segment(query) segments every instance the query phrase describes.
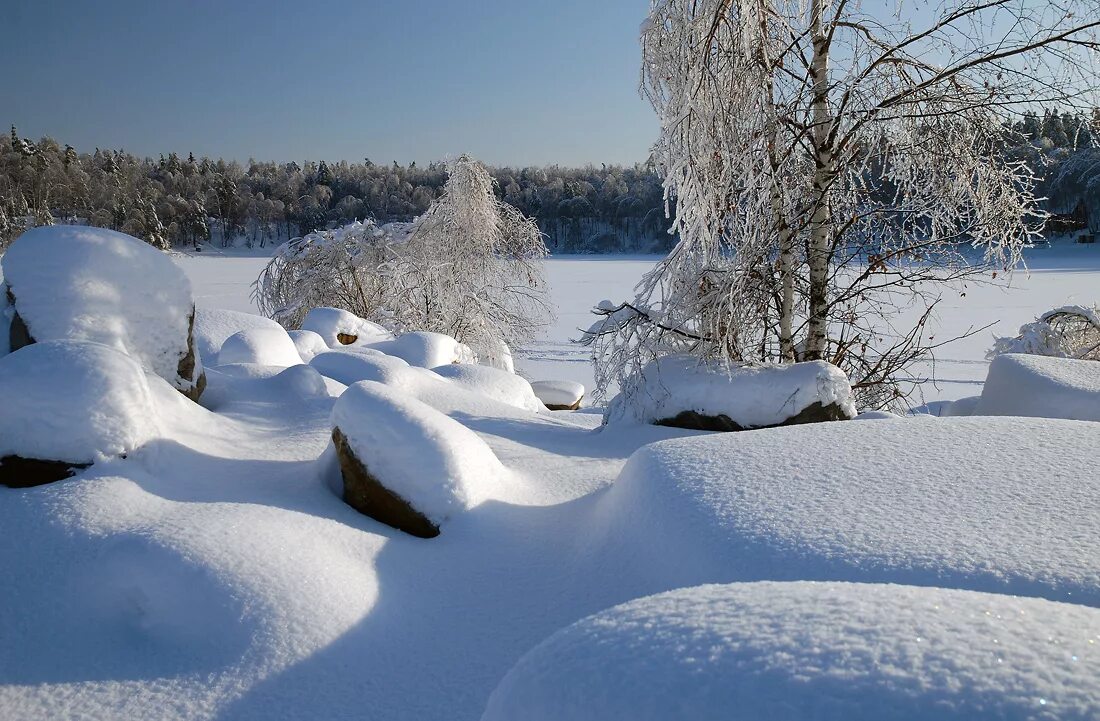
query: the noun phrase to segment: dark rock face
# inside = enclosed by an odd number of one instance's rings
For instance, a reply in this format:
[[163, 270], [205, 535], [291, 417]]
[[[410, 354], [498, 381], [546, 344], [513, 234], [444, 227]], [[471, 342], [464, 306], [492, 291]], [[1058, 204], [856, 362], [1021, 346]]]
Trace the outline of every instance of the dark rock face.
[[567, 410], [578, 410], [580, 407], [583, 397], [571, 405], [549, 404], [544, 404], [547, 409], [552, 411]]
[[337, 333], [337, 339], [341, 344], [346, 345], [352, 345], [358, 340], [358, 336], [356, 335], [344, 333]]
[[207, 381], [204, 371], [200, 371], [198, 377], [194, 378], [197, 361], [197, 353], [194, 340], [195, 309], [193, 305], [188, 320], [188, 329], [187, 350], [178, 365], [177, 373], [183, 380], [193, 380], [194, 384], [190, 390], [180, 391], [189, 399], [197, 402], [205, 389]]
[[46, 484], [71, 477], [79, 470], [89, 467], [91, 464], [83, 464], [25, 458], [18, 456], [0, 456], [0, 485], [6, 486], [10, 488], [28, 488]]
[[355, 454], [340, 428], [333, 428], [332, 437], [339, 459], [344, 488], [344, 499], [346, 503], [365, 515], [411, 535], [423, 538], [432, 538], [438, 536], [440, 532], [438, 527], [401, 497], [388, 489], [371, 473]]
[[818, 401], [796, 414], [777, 424], [767, 426], [751, 427], [742, 426], [724, 414], [713, 416], [702, 415], [694, 411], [684, 411], [673, 417], [655, 421], [656, 425], [696, 430], [729, 432], [811, 423], [847, 420], [851, 419], [838, 404], [824, 405]]

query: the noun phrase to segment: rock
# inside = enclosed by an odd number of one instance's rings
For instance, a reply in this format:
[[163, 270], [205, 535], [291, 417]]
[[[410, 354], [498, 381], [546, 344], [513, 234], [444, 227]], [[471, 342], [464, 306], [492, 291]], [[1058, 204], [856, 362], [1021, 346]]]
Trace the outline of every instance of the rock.
[[403, 498], [389, 490], [373, 476], [352, 450], [344, 433], [338, 428], [334, 428], [332, 435], [340, 465], [343, 481], [345, 502], [363, 514], [397, 529], [421, 538], [432, 538], [440, 535], [439, 527], [414, 508]]
[[530, 384], [536, 395], [546, 408], [553, 411], [558, 410], [575, 410], [579, 409], [586, 390], [582, 384], [568, 381], [537, 381]]
[[337, 339], [340, 344], [345, 345], [352, 345], [358, 341], [358, 335], [356, 335], [340, 332], [342, 333], [337, 333]]
[[698, 430], [729, 432], [812, 423], [847, 420], [851, 419], [843, 407], [835, 403], [823, 405], [819, 402], [815, 402], [795, 415], [779, 423], [760, 426], [742, 426], [724, 414], [712, 416], [700, 414], [694, 411], [683, 411], [675, 417], [655, 420], [653, 424], [671, 427]]
[[13, 455], [0, 457], [0, 485], [6, 486], [10, 488], [28, 488], [46, 484], [71, 477], [80, 470], [91, 466], [86, 463], [73, 463], [25, 458]]

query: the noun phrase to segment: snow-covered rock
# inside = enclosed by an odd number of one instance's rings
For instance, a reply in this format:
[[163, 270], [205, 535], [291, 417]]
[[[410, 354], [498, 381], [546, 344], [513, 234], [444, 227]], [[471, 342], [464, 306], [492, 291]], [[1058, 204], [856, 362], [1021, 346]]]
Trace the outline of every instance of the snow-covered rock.
[[459, 342], [450, 336], [440, 333], [416, 331], [402, 334], [392, 340], [370, 343], [370, 347], [390, 355], [401, 358], [411, 365], [430, 369], [454, 363], [475, 363], [477, 359], [469, 347]]
[[1065, 420], [978, 417], [941, 419], [919, 416], [885, 422], [816, 424], [664, 441], [643, 447], [632, 455], [611, 490], [599, 500], [604, 543], [632, 560], [640, 591], [709, 582], [765, 580], [831, 580], [904, 583], [1019, 594], [1100, 606], [1100, 481], [1095, 456], [1085, 449], [1100, 448], [1100, 424]]
[[218, 365], [243, 363], [285, 367], [295, 366], [303, 362], [296, 346], [284, 329], [277, 325], [273, 328], [253, 328], [237, 332], [226, 339], [217, 355]]
[[257, 328], [278, 329], [283, 328], [273, 320], [258, 315], [236, 311], [198, 308], [195, 313], [194, 332], [194, 341], [207, 365], [212, 364], [226, 339], [238, 332]]
[[[67, 466], [86, 465], [105, 458], [128, 453], [158, 434], [158, 419], [144, 370], [134, 359], [102, 344], [74, 341], [44, 341], [27, 346], [0, 358], [0, 482], [9, 485], [31, 485], [68, 476]], [[18, 471], [18, 459], [52, 462], [61, 465], [32, 468], [24, 466]]]
[[283, 404], [306, 402], [339, 395], [344, 390], [344, 385], [336, 383], [336, 391], [329, 385], [336, 382], [328, 380], [310, 366], [301, 363], [284, 368], [276, 365], [236, 364], [221, 365], [208, 369], [208, 386], [200, 403], [209, 410], [220, 411], [233, 402]]
[[647, 364], [642, 371], [626, 380], [620, 393], [610, 403], [605, 414], [605, 423], [652, 423], [710, 430], [740, 430], [817, 421], [855, 418], [856, 411], [849, 381], [839, 368], [823, 361], [788, 364], [742, 365], [729, 366], [706, 364], [691, 356], [668, 356]]
[[536, 395], [545, 406], [551, 410], [574, 410], [578, 408], [584, 396], [585, 388], [582, 384], [570, 381], [534, 381], [531, 385]]
[[374, 349], [362, 347], [356, 347], [340, 350], [333, 350], [317, 354], [310, 360], [310, 365], [327, 377], [348, 385], [362, 381], [372, 381], [388, 384], [394, 381], [397, 375], [410, 368], [409, 364], [400, 358], [388, 355]]
[[62, 225], [33, 228], [22, 234], [2, 257], [4, 279], [14, 299], [16, 325], [24, 324], [30, 341], [72, 340], [102, 343], [133, 357], [148, 371], [159, 376], [189, 396], [198, 398], [204, 383], [201, 359], [192, 339], [194, 305], [189, 279], [168, 255], [131, 236], [105, 229]]
[[327, 345], [331, 348], [347, 345], [373, 343], [392, 339], [394, 335], [378, 324], [361, 318], [346, 310], [328, 307], [318, 307], [310, 310], [302, 323], [302, 330], [312, 331], [320, 335]]
[[329, 348], [322, 337], [315, 332], [306, 330], [292, 330], [287, 333], [293, 342], [300, 356], [303, 363], [308, 363], [318, 354], [328, 351]]
[[1004, 354], [993, 357], [983, 391], [973, 413], [981, 415], [1027, 416], [1095, 421], [1100, 421], [1100, 361], [1082, 360], [1026, 354]]
[[456, 385], [471, 391], [479, 393], [489, 398], [532, 412], [539, 412], [544, 408], [532, 388], [532, 384], [525, 379], [511, 372], [490, 366], [458, 363], [433, 368], [435, 373], [446, 378]]
[[837, 583], [765, 583], [695, 586], [631, 601], [582, 620], [557, 633], [523, 656], [492, 693], [481, 721], [607, 721], [611, 719], [656, 721], [754, 719], [782, 721], [879, 721], [886, 719], [969, 721], [1016, 719], [1080, 720], [1100, 718], [1100, 699], [1096, 682], [1100, 659], [1100, 610], [1047, 601], [935, 588]]
[[337, 401], [332, 412], [333, 439], [340, 459], [345, 501], [358, 510], [382, 522], [421, 537], [434, 537], [442, 523], [484, 498], [503, 477], [504, 468], [483, 440], [466, 427], [414, 398], [376, 382], [367, 381], [351, 385]]

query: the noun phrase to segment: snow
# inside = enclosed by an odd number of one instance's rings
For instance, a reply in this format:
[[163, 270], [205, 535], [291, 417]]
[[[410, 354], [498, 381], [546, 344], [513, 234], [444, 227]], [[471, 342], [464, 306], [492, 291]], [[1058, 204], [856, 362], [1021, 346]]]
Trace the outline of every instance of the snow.
[[460, 512], [492, 495], [492, 487], [505, 481], [506, 472], [485, 442], [469, 429], [422, 402], [373, 381], [353, 384], [341, 395], [332, 411], [332, 425], [346, 435], [350, 447], [372, 476], [438, 526]]
[[434, 368], [455, 363], [470, 363], [477, 360], [470, 349], [450, 336], [439, 333], [418, 331], [404, 333], [391, 340], [369, 343], [368, 346], [392, 356], [401, 358], [411, 365], [423, 368]]
[[278, 323], [270, 319], [250, 313], [228, 310], [201, 308], [196, 310], [194, 329], [194, 342], [204, 360], [208, 365], [213, 362], [226, 339], [240, 331], [258, 328], [281, 329]]
[[541, 402], [546, 405], [572, 406], [580, 402], [585, 393], [585, 388], [582, 384], [570, 381], [536, 381], [531, 383], [532, 389]]
[[12, 317], [12, 312], [9, 304], [2, 272], [0, 272], [0, 357], [6, 355], [10, 350], [9, 342], [10, 336], [10, 325]]
[[691, 356], [668, 356], [646, 365], [640, 373], [627, 380], [620, 394], [609, 403], [605, 416], [607, 423], [648, 423], [673, 418], [682, 412], [693, 411], [706, 416], [726, 415], [741, 427], [754, 428], [778, 425], [816, 403], [826, 406], [836, 405], [850, 418], [856, 415], [850, 384], [843, 372], [830, 364], [820, 361], [783, 365], [746, 365], [730, 367], [705, 365]]
[[135, 358], [143, 367], [183, 390], [191, 389], [193, 380], [177, 378], [179, 362], [187, 352], [189, 320], [193, 307], [190, 281], [166, 254], [128, 235], [100, 228], [58, 225], [34, 228], [22, 234], [2, 257], [4, 277], [16, 299], [16, 308], [36, 341], [69, 339], [103, 343]]
[[145, 373], [135, 360], [107, 346], [79, 341], [44, 341], [27, 346], [0, 358], [0, 456], [14, 455], [33, 459], [85, 463], [130, 452], [158, 434], [157, 412], [154, 407]]
[[1096, 421], [1100, 421], [1100, 361], [1082, 360], [1025, 354], [1001, 354], [993, 359], [983, 391], [973, 413], [983, 415], [1028, 416]]
[[553, 635], [521, 659], [493, 693], [481, 721], [607, 721], [611, 719], [656, 721], [744, 719], [858, 721], [896, 719], [936, 721], [991, 719], [1086, 720], [1100, 716], [1100, 696], [1095, 691], [1100, 658], [1100, 611], [1047, 601], [941, 589], [838, 583], [764, 583], [698, 586], [631, 601], [585, 619]]
[[246, 363], [285, 367], [301, 364], [302, 359], [294, 342], [281, 326], [273, 328], [259, 327], [240, 331], [226, 339], [217, 355], [218, 364]]
[[284, 368], [276, 365], [228, 364], [208, 369], [208, 386], [200, 401], [203, 406], [213, 411], [222, 411], [234, 403], [296, 404], [323, 398], [338, 397], [347, 386], [327, 379], [310, 366], [300, 364]]
[[783, 580], [834, 580], [928, 585], [1034, 596], [1100, 607], [1100, 481], [1094, 456], [1083, 449], [1100, 448], [1100, 424], [1080, 421], [1013, 418], [930, 418], [926, 416], [879, 422], [815, 424], [666, 441], [635, 451], [612, 489], [601, 499], [606, 525], [603, 542], [632, 558], [639, 578], [676, 586], [718, 581]]
[[347, 385], [366, 380], [388, 383], [392, 383], [398, 374], [405, 370], [409, 369], [409, 365], [403, 360], [370, 348], [358, 347], [350, 347], [342, 350], [334, 350], [317, 354], [311, 359], [310, 364], [323, 375]]
[[302, 330], [312, 331], [319, 334], [329, 348], [335, 348], [343, 345], [337, 337], [342, 334], [357, 337], [356, 345], [388, 340], [394, 335], [378, 324], [368, 321], [342, 309], [321, 307], [311, 309], [307, 314], [302, 324]]
[[486, 366], [463, 363], [438, 366], [433, 369], [435, 373], [449, 380], [454, 384], [494, 400], [532, 412], [537, 413], [543, 410], [543, 405], [536, 396], [531, 384], [525, 379], [506, 370]]
[[317, 354], [325, 352], [329, 349], [323, 338], [318, 334], [312, 331], [304, 330], [293, 330], [288, 332], [288, 334], [293, 342], [301, 358], [302, 362], [309, 363]]

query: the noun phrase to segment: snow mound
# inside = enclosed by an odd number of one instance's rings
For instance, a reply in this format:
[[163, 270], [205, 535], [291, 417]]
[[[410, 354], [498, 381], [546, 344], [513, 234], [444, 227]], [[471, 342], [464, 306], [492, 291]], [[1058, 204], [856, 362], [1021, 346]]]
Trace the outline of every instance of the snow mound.
[[308, 363], [318, 354], [328, 351], [329, 348], [322, 337], [318, 334], [312, 331], [304, 330], [293, 330], [287, 332], [293, 342], [301, 358], [302, 362]]
[[691, 587], [628, 602], [584, 619], [555, 634], [521, 658], [491, 696], [481, 721], [606, 721], [610, 719], [681, 720], [771, 719], [777, 721], [879, 721], [886, 719], [965, 721], [1016, 719], [1096, 719], [1099, 715], [1100, 611], [1066, 604], [936, 588], [838, 583], [763, 583]]
[[284, 367], [288, 367], [301, 364], [302, 360], [297, 348], [285, 330], [280, 325], [273, 328], [253, 328], [237, 332], [225, 340], [217, 356], [219, 365], [244, 363]]
[[436, 367], [433, 371], [458, 386], [481, 394], [488, 398], [529, 411], [537, 413], [544, 409], [536, 395], [531, 384], [525, 379], [506, 370], [488, 366], [467, 364], [452, 364]]
[[[300, 363], [286, 368], [270, 365], [244, 364], [233, 364], [218, 366], [208, 370], [208, 386], [201, 399], [201, 404], [209, 410], [222, 411], [230, 403], [267, 403], [280, 404], [297, 403], [323, 398], [330, 398], [333, 394], [326, 379], [312, 367]], [[335, 395], [339, 395], [344, 388], [340, 385]]]
[[837, 406], [846, 417], [853, 418], [856, 414], [850, 383], [840, 368], [821, 361], [792, 364], [744, 365], [727, 367], [703, 364], [695, 357], [678, 355], [665, 357], [650, 363], [624, 383], [622, 391], [610, 402], [605, 415], [605, 422], [651, 423], [674, 418], [682, 412], [694, 412], [704, 416], [724, 415], [742, 428], [757, 428], [778, 425], [815, 405]]
[[258, 328], [281, 329], [281, 325], [270, 319], [257, 315], [231, 310], [215, 310], [199, 308], [195, 311], [194, 334], [195, 343], [203, 359], [215, 359], [226, 339], [240, 331]]
[[993, 358], [981, 397], [974, 412], [981, 415], [1027, 416], [1095, 421], [1100, 421], [1100, 362], [1096, 361], [1023, 354], [1001, 354]]
[[143, 367], [184, 391], [192, 391], [201, 374], [201, 364], [197, 359], [191, 378], [179, 378], [180, 363], [189, 353], [189, 332], [194, 305], [189, 279], [168, 255], [131, 236], [105, 229], [76, 226], [44, 226], [25, 231], [2, 257], [4, 279], [15, 298], [15, 308], [36, 341], [69, 339], [102, 343], [135, 358]]
[[355, 338], [355, 345], [390, 340], [394, 335], [378, 324], [361, 318], [343, 309], [327, 307], [319, 307], [311, 309], [302, 323], [301, 329], [316, 332], [330, 348], [349, 344], [342, 343], [338, 336], [342, 335]]
[[407, 371], [410, 367], [406, 361], [369, 348], [355, 347], [339, 350], [334, 350], [321, 353], [311, 358], [310, 365], [327, 377], [348, 385], [362, 381], [373, 381], [391, 385], [402, 371]]
[[77, 341], [45, 341], [26, 346], [0, 359], [0, 457], [11, 455], [40, 460], [86, 463], [130, 452], [158, 434], [158, 420], [145, 372], [134, 359], [104, 345]]
[[452, 516], [494, 495], [494, 487], [502, 481], [505, 470], [491, 450], [480, 437], [464, 426], [414, 398], [376, 382], [367, 381], [351, 385], [333, 406], [331, 424], [345, 435], [353, 452], [375, 478], [438, 526]]
[[585, 391], [584, 385], [570, 381], [538, 381], [530, 383], [538, 399], [546, 406], [560, 406], [571, 407], [577, 405], [583, 398]]
[[411, 365], [430, 369], [455, 363], [474, 363], [477, 359], [470, 349], [450, 336], [439, 333], [418, 331], [405, 333], [389, 341], [369, 343], [370, 347], [395, 357], [401, 358]]
[[600, 501], [604, 543], [632, 560], [642, 590], [714, 582], [765, 580], [828, 580], [907, 583], [1034, 596], [1100, 606], [1100, 480], [1094, 455], [1083, 450], [1100, 447], [1100, 425], [1082, 421], [982, 417], [941, 419], [919, 416], [886, 422], [816, 424], [664, 441], [640, 448], [630, 458], [613, 487]]

